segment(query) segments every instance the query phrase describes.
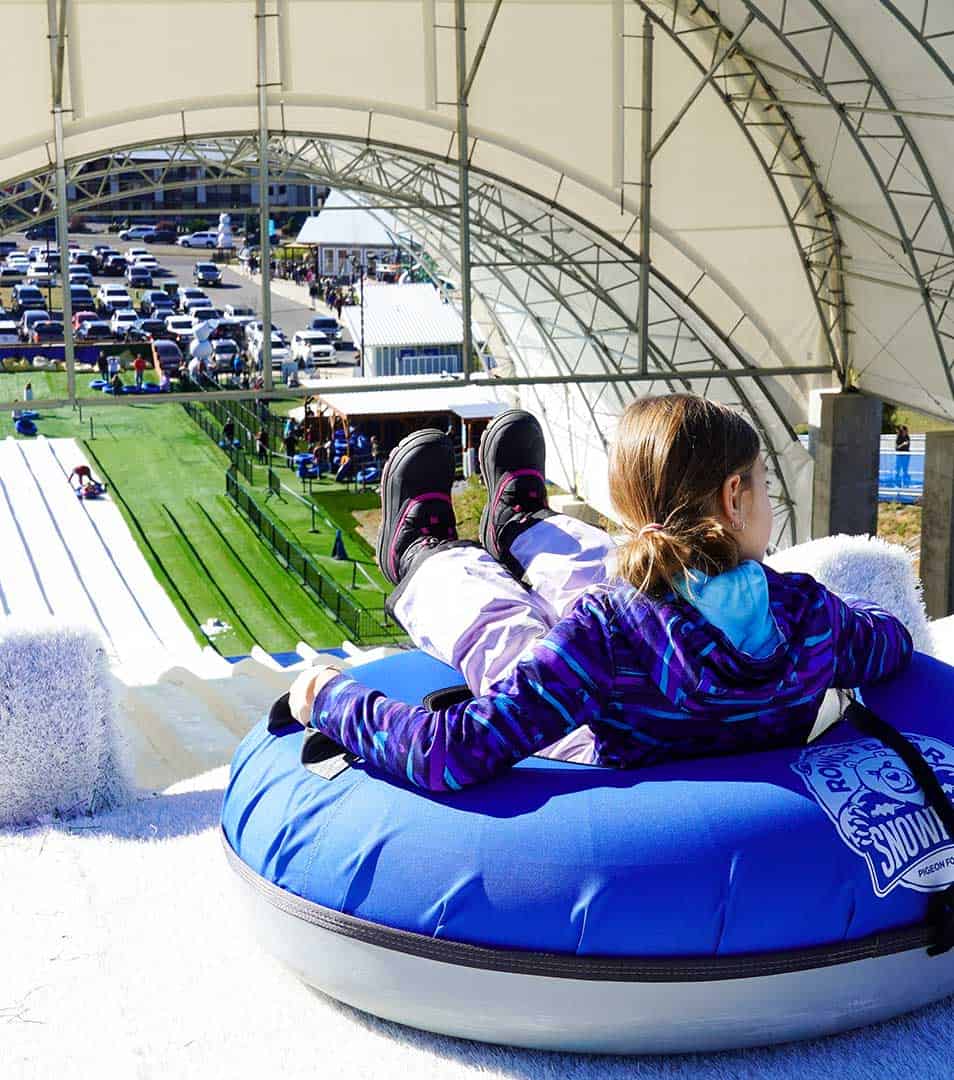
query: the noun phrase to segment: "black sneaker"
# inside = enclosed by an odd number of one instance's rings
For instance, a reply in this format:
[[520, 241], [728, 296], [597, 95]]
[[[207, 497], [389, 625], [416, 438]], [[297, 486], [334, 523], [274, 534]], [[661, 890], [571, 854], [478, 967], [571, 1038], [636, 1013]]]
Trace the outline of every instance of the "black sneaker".
[[376, 547], [377, 562], [385, 577], [394, 585], [399, 584], [406, 568], [408, 549], [419, 542], [433, 543], [457, 540], [456, 521], [450, 494], [455, 472], [453, 448], [446, 436], [436, 429], [423, 429], [406, 436], [391, 453], [384, 467], [381, 479], [382, 519]]
[[509, 547], [515, 537], [525, 528], [549, 514], [545, 477], [545, 442], [541, 426], [533, 415], [523, 410], [509, 410], [494, 418], [484, 432], [479, 449], [480, 471], [487, 489], [488, 499], [480, 520], [480, 536], [482, 547], [496, 559], [515, 571], [519, 568], [510, 565]]

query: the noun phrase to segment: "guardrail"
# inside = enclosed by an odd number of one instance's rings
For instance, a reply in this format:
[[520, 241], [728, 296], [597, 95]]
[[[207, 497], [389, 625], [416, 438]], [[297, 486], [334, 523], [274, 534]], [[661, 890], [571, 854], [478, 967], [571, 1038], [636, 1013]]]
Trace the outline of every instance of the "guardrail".
[[343, 625], [356, 643], [392, 640], [401, 633], [391, 621], [385, 611], [371, 611], [354, 600], [303, 551], [289, 539], [239, 482], [234, 471], [226, 473], [226, 494], [258, 535], [286, 568], [298, 577], [304, 587], [311, 592], [335, 620]]
[[[193, 402], [182, 402], [183, 408], [193, 421], [215, 442], [222, 444], [222, 426], [230, 416], [227, 402], [211, 401], [200, 406]], [[253, 434], [233, 419], [237, 440], [241, 444], [237, 447], [233, 445], [224, 447], [235, 467], [249, 483], [254, 483], [252, 456], [254, 449], [254, 439]]]

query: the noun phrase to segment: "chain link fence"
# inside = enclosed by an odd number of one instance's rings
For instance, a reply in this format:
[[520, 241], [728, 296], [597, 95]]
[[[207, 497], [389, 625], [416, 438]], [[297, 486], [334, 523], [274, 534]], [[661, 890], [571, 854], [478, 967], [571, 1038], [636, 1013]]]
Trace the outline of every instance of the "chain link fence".
[[402, 632], [389, 618], [385, 611], [372, 611], [358, 603], [304, 551], [291, 541], [269, 516], [259, 507], [252, 496], [239, 481], [233, 469], [226, 474], [226, 494], [254, 530], [279, 559], [347, 630], [354, 641], [359, 644], [393, 639]]

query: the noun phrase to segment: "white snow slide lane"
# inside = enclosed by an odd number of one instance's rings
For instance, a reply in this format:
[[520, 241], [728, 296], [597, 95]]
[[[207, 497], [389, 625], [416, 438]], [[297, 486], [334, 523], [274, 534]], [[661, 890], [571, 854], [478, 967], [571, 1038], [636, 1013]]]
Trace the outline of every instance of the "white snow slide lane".
[[114, 663], [142, 663], [148, 656], [160, 664], [191, 662], [203, 667], [202, 651], [152, 573], [116, 507], [108, 497], [94, 501], [78, 500], [67, 479], [68, 472], [86, 460], [72, 439], [52, 442], [42, 438], [28, 443], [7, 439], [0, 443], [0, 541], [15, 553], [0, 562], [0, 585], [8, 615], [26, 619], [42, 613], [90, 627], [100, 633]]

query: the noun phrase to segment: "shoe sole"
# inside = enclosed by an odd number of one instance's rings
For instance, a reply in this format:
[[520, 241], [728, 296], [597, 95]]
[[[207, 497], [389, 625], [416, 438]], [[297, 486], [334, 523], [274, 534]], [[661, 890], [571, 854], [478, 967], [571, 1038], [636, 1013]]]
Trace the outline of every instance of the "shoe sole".
[[389, 541], [383, 524], [388, 521], [392, 503], [397, 499], [400, 505], [400, 494], [398, 485], [394, 481], [394, 473], [398, 465], [417, 447], [433, 441], [443, 441], [445, 436], [436, 429], [423, 429], [414, 432], [402, 439], [389, 456], [382, 471], [380, 485], [382, 505], [382, 526], [379, 531], [375, 549], [375, 555], [378, 567], [390, 583], [397, 586], [398, 582], [393, 580], [388, 565], [388, 553]]
[[498, 442], [513, 423], [522, 422], [525, 416], [530, 415], [524, 410], [508, 410], [492, 420], [481, 439], [478, 451], [478, 466], [487, 491], [487, 501], [482, 511], [479, 526], [479, 535], [481, 546], [495, 558], [499, 558], [500, 553], [491, 537], [490, 518], [490, 510], [500, 478], [496, 476], [492, 478], [488, 476], [488, 460], [492, 458]]

